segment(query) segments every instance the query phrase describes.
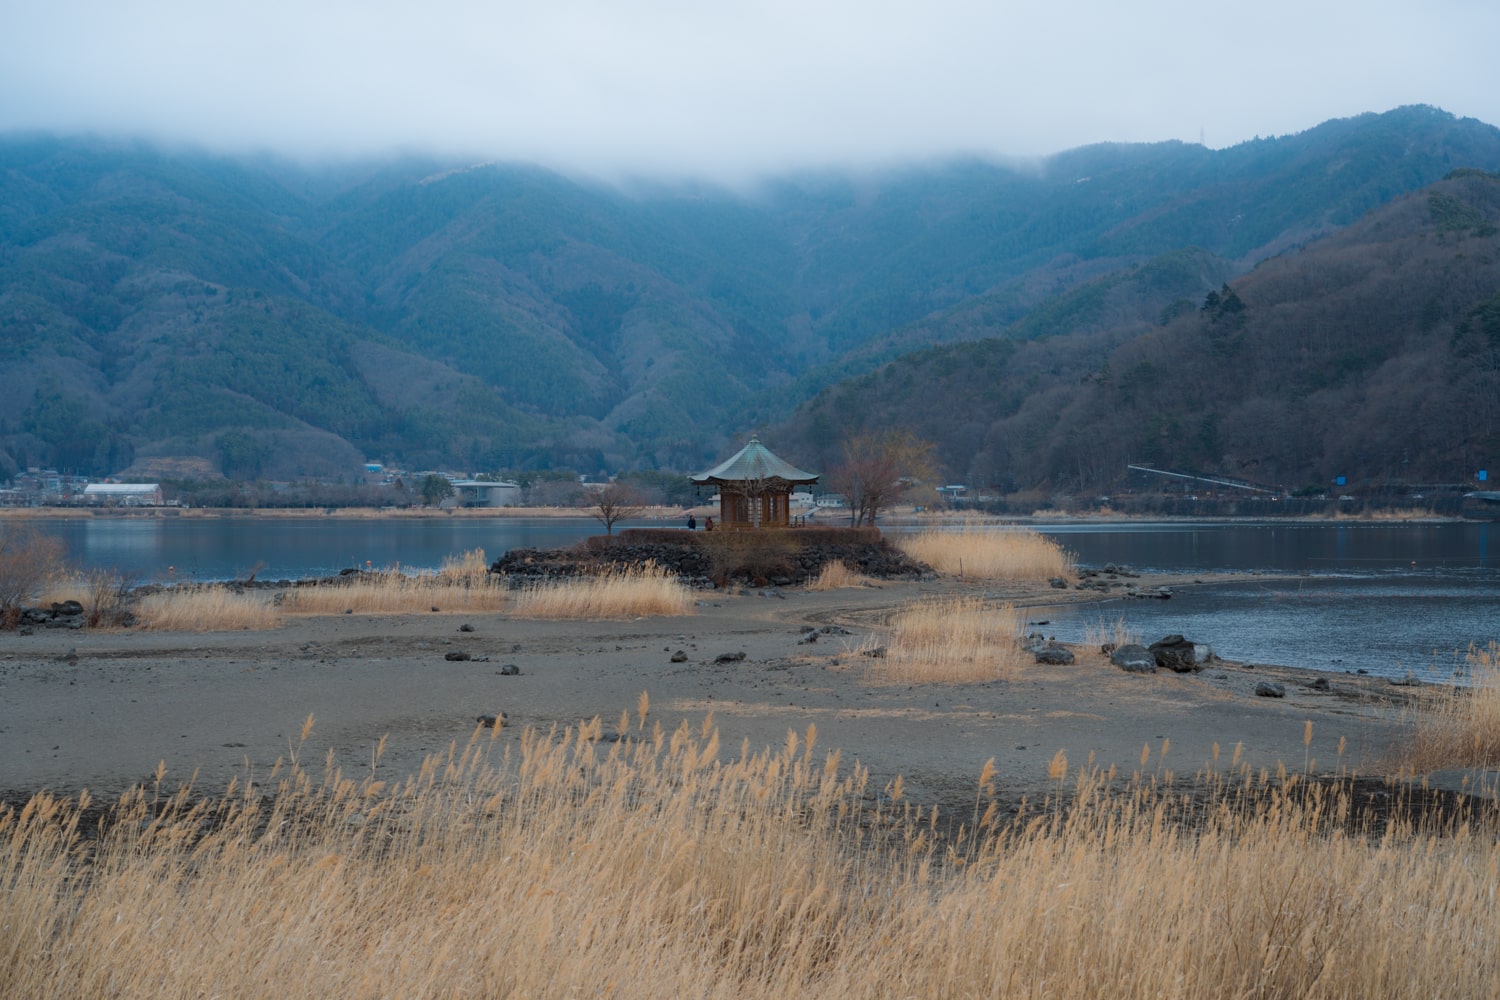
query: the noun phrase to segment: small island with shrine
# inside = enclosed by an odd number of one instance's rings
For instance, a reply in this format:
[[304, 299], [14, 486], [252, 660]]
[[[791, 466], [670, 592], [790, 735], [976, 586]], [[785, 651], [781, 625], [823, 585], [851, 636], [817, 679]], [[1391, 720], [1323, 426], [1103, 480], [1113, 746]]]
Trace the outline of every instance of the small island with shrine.
[[756, 586], [788, 586], [805, 584], [830, 562], [841, 562], [854, 571], [875, 578], [922, 578], [932, 571], [885, 540], [877, 526], [809, 526], [790, 512], [793, 488], [818, 483], [820, 475], [793, 466], [770, 451], [755, 435], [728, 460], [705, 472], [687, 477], [695, 486], [718, 489], [718, 516], [710, 531], [688, 528], [629, 527], [616, 533], [591, 537], [584, 546], [563, 550], [513, 549], [490, 567], [518, 583], [593, 573], [624, 565], [655, 565], [698, 587], [720, 587], [736, 580]]

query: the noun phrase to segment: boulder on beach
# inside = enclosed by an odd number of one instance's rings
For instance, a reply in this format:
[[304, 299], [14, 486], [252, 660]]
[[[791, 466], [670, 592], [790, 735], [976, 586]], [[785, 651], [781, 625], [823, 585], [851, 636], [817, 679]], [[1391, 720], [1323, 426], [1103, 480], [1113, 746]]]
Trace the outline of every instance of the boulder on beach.
[[1199, 672], [1214, 658], [1212, 648], [1206, 644], [1195, 643], [1187, 640], [1180, 634], [1171, 634], [1151, 645], [1149, 649], [1158, 666], [1180, 673]]
[[1074, 654], [1064, 646], [1058, 643], [1050, 642], [1034, 651], [1035, 661], [1039, 664], [1062, 665], [1069, 665], [1075, 662]]
[[1109, 653], [1110, 662], [1126, 672], [1145, 673], [1155, 673], [1157, 668], [1157, 660], [1150, 650], [1138, 644], [1125, 644], [1115, 648]]

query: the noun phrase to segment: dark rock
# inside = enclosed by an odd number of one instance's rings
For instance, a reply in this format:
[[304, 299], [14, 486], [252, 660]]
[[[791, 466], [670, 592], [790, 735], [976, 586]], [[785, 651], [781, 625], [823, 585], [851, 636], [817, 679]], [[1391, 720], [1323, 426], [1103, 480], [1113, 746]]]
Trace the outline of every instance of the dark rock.
[[[755, 588], [799, 586], [818, 574], [829, 562], [845, 562], [865, 575], [880, 578], [927, 578], [932, 570], [910, 558], [887, 540], [856, 536], [833, 540], [810, 529], [803, 544], [778, 556], [778, 564], [752, 571], [747, 568], [730, 571], [729, 578], [715, 580], [716, 569], [701, 536], [678, 531], [674, 540], [653, 529], [627, 529], [606, 542], [602, 538], [581, 549], [540, 550], [525, 548], [511, 549], [491, 565], [490, 572], [504, 575], [510, 587], [520, 587], [540, 580], [572, 578], [596, 573], [602, 568], [620, 565], [642, 565], [650, 561], [681, 578], [689, 586], [713, 590], [734, 580], [751, 583]], [[770, 591], [765, 596], [784, 597], [780, 592]]]
[[1331, 690], [1331, 684], [1327, 678], [1320, 677], [1315, 679], [1308, 685], [1311, 690], [1325, 692]]
[[497, 673], [502, 676], [517, 676], [521, 675], [521, 671], [518, 665], [513, 663], [509, 663], [502, 666]]
[[714, 663], [719, 664], [723, 664], [739, 662], [745, 660], [746, 656], [745, 652], [741, 651], [721, 654], [715, 658]]
[[675, 663], [680, 663], [688, 661], [688, 656], [684, 650], [678, 650], [670, 656], [670, 662]]
[[1047, 648], [1051, 642], [1046, 636], [1040, 633], [1029, 633], [1022, 639], [1021, 644], [1023, 650], [1035, 654]]
[[1068, 585], [1067, 581], [1060, 577], [1053, 577], [1049, 579], [1049, 585], [1055, 589], [1067, 589]]
[[1268, 681], [1261, 681], [1256, 684], [1254, 690], [1254, 694], [1259, 697], [1276, 698], [1285, 698], [1285, 688], [1282, 684]]
[[475, 631], [473, 624], [465, 623], [460, 625], [458, 631], [466, 633], [471, 633]]
[[1189, 641], [1179, 634], [1167, 636], [1150, 646], [1149, 650], [1155, 659], [1158, 666], [1180, 673], [1199, 672], [1214, 657], [1211, 648], [1204, 644], [1197, 644]]
[[477, 722], [482, 726], [486, 728], [498, 728], [503, 727], [508, 720], [508, 716], [504, 711], [496, 713], [490, 713], [482, 714], [477, 717]]
[[444, 658], [448, 661], [469, 661], [472, 657], [467, 651], [452, 651], [445, 653]]
[[887, 655], [887, 647], [883, 646], [878, 646], [862, 651], [862, 655], [873, 658], [885, 658]]
[[1114, 648], [1109, 654], [1110, 662], [1126, 672], [1143, 673], [1154, 673], [1157, 668], [1156, 658], [1147, 648], [1138, 644], [1126, 644]]
[[1038, 664], [1067, 665], [1075, 663], [1075, 655], [1065, 647], [1056, 643], [1052, 643], [1042, 649], [1035, 652], [1035, 659]]
[[815, 631], [804, 634], [801, 638], [798, 639], [797, 644], [802, 645], [816, 643], [819, 635], [819, 633]]
[[51, 604], [50, 609], [54, 615], [61, 615], [68, 616], [81, 615], [84, 610], [82, 604], [76, 600], [71, 599], [61, 602], [55, 602]]

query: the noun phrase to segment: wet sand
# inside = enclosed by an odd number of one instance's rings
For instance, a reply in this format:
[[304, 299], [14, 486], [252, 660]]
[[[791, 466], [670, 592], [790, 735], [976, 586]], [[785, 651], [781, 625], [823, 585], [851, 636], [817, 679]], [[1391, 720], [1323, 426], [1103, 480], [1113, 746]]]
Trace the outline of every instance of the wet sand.
[[[949, 580], [815, 593], [795, 590], [701, 593], [696, 616], [615, 622], [540, 622], [496, 614], [292, 617], [275, 630], [197, 633], [39, 629], [32, 636], [0, 631], [0, 790], [12, 800], [42, 789], [107, 798], [150, 780], [161, 762], [170, 788], [190, 780], [199, 794], [217, 795], [231, 778], [260, 780], [289, 752], [317, 765], [330, 756], [347, 774], [367, 774], [377, 742], [388, 739], [376, 771], [391, 780], [412, 772], [424, 756], [468, 741], [481, 714], [506, 713], [501, 741], [516, 741], [525, 727], [569, 726], [599, 716], [610, 733], [628, 708], [634, 726], [639, 695], [649, 693], [651, 718], [670, 731], [685, 720], [695, 727], [712, 710], [727, 756], [785, 742], [787, 732], [816, 727], [818, 745], [870, 768], [877, 789], [899, 773], [917, 800], [947, 804], [972, 800], [975, 780], [988, 757], [996, 758], [1001, 794], [1011, 799], [1046, 792], [1050, 760], [1061, 749], [1074, 767], [1090, 759], [1131, 772], [1149, 746], [1150, 762], [1188, 776], [1210, 760], [1217, 743], [1225, 765], [1238, 742], [1253, 765], [1301, 771], [1310, 755], [1315, 769], [1376, 771], [1400, 734], [1403, 704], [1414, 692], [1367, 678], [1216, 662], [1199, 674], [1128, 674], [1110, 665], [1098, 650], [1075, 646], [1075, 665], [1030, 667], [1016, 679], [964, 685], [888, 685], [874, 682], [856, 648], [891, 611], [920, 595], [965, 587]], [[988, 588], [987, 594], [1024, 604], [1035, 622], [1056, 602], [1088, 599], [1083, 592]], [[840, 625], [851, 632], [799, 645], [804, 626]], [[1252, 690], [1261, 679], [1284, 684], [1284, 699], [1257, 698]], [[1188, 584], [1188, 580], [1140, 579], [1141, 588]], [[307, 715], [315, 720], [306, 745], [297, 745]], [[460, 650], [474, 659], [448, 662], [444, 654]], [[725, 653], [744, 653], [740, 662], [714, 663]], [[1307, 720], [1314, 722], [1312, 744], [1303, 745]], [[1317, 677], [1327, 677], [1329, 691], [1310, 688]], [[520, 676], [500, 673], [513, 663]]]

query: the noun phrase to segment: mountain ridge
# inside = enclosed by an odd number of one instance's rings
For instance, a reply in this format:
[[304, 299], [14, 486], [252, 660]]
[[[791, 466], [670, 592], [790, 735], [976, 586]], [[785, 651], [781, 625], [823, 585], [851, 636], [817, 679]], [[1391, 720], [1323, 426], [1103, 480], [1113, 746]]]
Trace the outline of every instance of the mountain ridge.
[[[536, 167], [407, 160], [322, 172], [94, 141], [0, 136], [0, 328], [9, 360], [0, 372], [0, 477], [28, 464], [65, 464], [100, 475], [175, 456], [223, 461], [219, 437], [234, 431], [264, 438], [267, 476], [336, 475], [361, 455], [425, 467], [697, 468], [754, 425], [774, 423], [816, 392], [918, 349], [997, 335], [1046, 339], [1106, 307], [1129, 313], [1139, 334], [1170, 302], [1200, 297], [1268, 255], [1300, 246], [1459, 166], [1500, 170], [1500, 130], [1430, 108], [1416, 107], [1329, 122], [1299, 134], [1215, 151], [1178, 143], [1082, 147], [1029, 168], [964, 161], [861, 178], [826, 174], [776, 178], [748, 196], [687, 187], [633, 193], [563, 178]], [[1133, 271], [1172, 269], [1180, 270], [1153, 293]]]

